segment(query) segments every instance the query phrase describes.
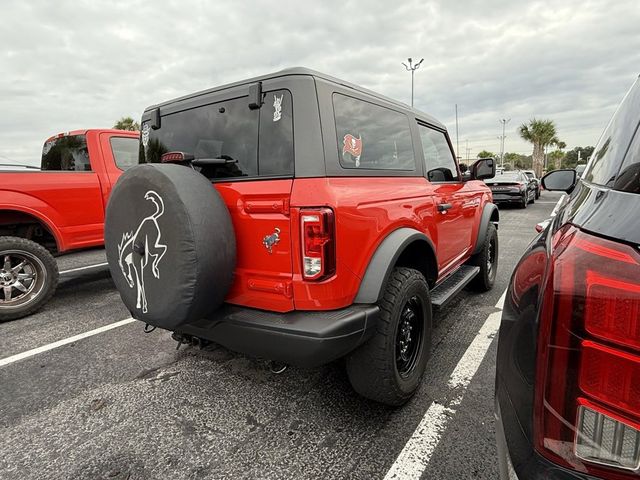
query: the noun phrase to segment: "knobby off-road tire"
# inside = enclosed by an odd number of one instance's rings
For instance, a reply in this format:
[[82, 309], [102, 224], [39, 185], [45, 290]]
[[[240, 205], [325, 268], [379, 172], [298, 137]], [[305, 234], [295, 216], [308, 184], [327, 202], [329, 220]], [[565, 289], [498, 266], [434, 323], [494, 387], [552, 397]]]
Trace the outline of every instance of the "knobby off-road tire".
[[58, 282], [58, 266], [56, 261], [48, 250], [33, 241], [18, 237], [0, 237], [0, 322], [16, 319], [32, 314], [41, 308], [51, 297], [55, 292]]
[[489, 290], [493, 287], [495, 281], [498, 265], [498, 237], [496, 228], [493, 223], [489, 223], [484, 243], [480, 252], [472, 257], [468, 263], [472, 265], [480, 267], [480, 271], [469, 284], [472, 289], [481, 292], [485, 292]]
[[[420, 385], [430, 353], [432, 336], [432, 312], [428, 286], [424, 277], [419, 271], [408, 268], [395, 268], [388, 279], [384, 294], [379, 303], [380, 316], [376, 332], [370, 340], [346, 358], [346, 368], [351, 383], [356, 392], [369, 399], [392, 406], [402, 405], [411, 398]], [[402, 346], [409, 346], [403, 353]]]

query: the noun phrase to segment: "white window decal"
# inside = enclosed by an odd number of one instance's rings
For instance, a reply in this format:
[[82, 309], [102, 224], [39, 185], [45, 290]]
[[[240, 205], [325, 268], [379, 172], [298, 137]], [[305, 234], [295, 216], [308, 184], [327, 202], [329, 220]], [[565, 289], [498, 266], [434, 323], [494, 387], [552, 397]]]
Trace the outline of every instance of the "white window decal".
[[274, 109], [273, 118], [273, 122], [277, 122], [281, 119], [282, 109], [282, 103], [284, 95], [283, 93], [280, 97], [277, 97], [274, 93], [274, 100], [273, 105]]

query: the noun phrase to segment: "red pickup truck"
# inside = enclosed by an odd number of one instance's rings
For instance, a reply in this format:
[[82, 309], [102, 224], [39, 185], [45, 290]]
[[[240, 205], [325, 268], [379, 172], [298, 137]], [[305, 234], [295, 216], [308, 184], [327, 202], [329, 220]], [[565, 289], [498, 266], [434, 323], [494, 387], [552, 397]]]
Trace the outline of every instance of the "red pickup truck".
[[19, 169], [0, 172], [0, 322], [21, 317], [38, 310], [54, 293], [58, 280], [58, 268], [53, 256], [84, 248], [103, 245], [104, 211], [111, 190], [123, 170], [138, 163], [139, 133], [130, 131], [91, 129], [63, 133], [47, 139], [44, 144], [40, 169]]

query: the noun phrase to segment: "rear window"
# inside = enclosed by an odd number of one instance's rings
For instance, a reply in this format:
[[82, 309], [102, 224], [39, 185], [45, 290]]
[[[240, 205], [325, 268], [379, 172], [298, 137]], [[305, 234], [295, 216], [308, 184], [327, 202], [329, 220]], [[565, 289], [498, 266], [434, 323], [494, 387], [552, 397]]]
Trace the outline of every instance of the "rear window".
[[411, 171], [415, 169], [415, 161], [410, 129], [409, 121], [406, 115], [384, 107], [336, 93], [333, 98], [338, 150], [341, 167], [350, 169], [403, 170]]
[[70, 135], [51, 139], [45, 142], [42, 152], [41, 165], [41, 170], [46, 171], [91, 171], [91, 168], [85, 135]]
[[110, 142], [111, 147], [115, 163], [118, 168], [122, 170], [127, 170], [138, 163], [139, 149], [139, 141], [137, 138], [125, 137], [111, 137]]
[[[142, 147], [140, 151], [139, 163], [158, 163], [165, 152], [178, 151], [193, 155], [196, 159], [209, 158], [230, 158], [237, 162], [218, 166], [207, 166], [199, 170], [210, 179], [238, 177], [279, 176], [292, 176], [294, 166], [292, 100], [290, 91], [280, 90], [265, 93], [264, 102], [260, 109], [250, 109], [247, 97], [226, 100], [163, 116], [161, 120], [161, 128], [154, 130], [143, 125]], [[148, 130], [148, 138], [144, 133]]]
[[505, 172], [503, 173], [494, 177], [497, 180], [509, 180], [517, 181], [522, 180], [522, 177], [520, 173], [516, 172]]

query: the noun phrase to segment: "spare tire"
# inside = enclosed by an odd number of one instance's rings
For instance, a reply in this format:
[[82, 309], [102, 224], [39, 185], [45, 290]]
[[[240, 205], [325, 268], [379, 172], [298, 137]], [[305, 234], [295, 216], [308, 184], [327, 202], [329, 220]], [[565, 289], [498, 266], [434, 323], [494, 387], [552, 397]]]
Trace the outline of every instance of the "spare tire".
[[181, 325], [201, 318], [220, 306], [232, 283], [236, 254], [236, 242], [230, 215], [223, 200], [209, 180], [189, 167], [170, 164], [146, 164], [134, 167], [123, 173], [112, 191], [106, 212], [105, 227], [105, 247], [111, 275], [124, 303], [135, 318], [157, 327], [172, 330]]

